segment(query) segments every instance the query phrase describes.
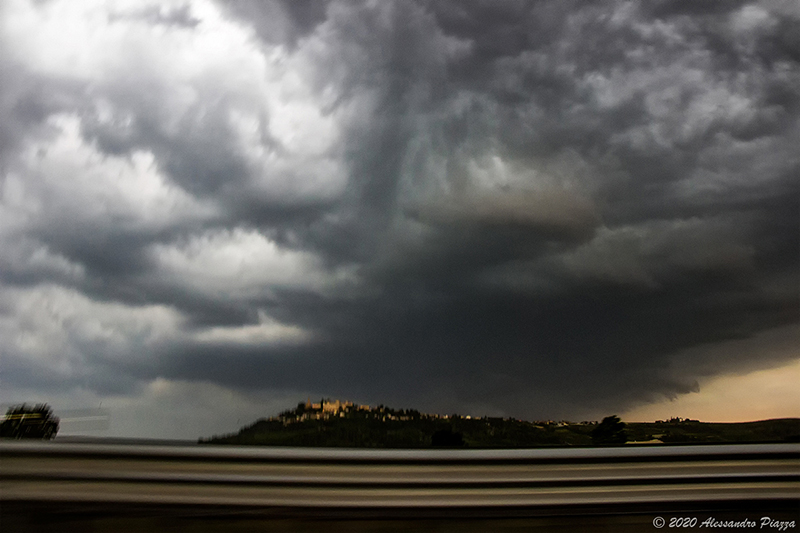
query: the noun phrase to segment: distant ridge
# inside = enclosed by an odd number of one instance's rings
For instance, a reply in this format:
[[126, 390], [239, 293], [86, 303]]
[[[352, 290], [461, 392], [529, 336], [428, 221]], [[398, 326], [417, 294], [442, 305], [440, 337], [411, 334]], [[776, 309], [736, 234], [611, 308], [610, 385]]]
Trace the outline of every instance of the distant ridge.
[[[347, 401], [324, 399], [317, 403], [301, 402], [296, 408], [285, 411], [274, 417], [261, 419], [233, 434], [200, 439], [200, 444], [221, 444], [369, 448], [428, 448], [433, 447], [518, 448], [589, 446], [598, 445], [599, 422], [585, 421], [578, 423], [566, 421], [527, 421], [509, 418], [427, 414], [413, 409], [395, 409], [381, 405], [372, 407]], [[800, 418], [792, 418], [736, 423], [707, 423], [689, 419], [676, 418], [664, 421], [625, 424], [626, 445], [656, 445], [737, 443], [800, 442]]]

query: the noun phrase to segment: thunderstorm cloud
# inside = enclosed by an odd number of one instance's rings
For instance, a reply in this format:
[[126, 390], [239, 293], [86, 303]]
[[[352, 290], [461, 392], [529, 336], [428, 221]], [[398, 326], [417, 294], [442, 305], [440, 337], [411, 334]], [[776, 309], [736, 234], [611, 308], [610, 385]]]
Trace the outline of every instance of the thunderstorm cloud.
[[[797, 357], [800, 268], [800, 5], [776, 0], [716, 2], [361, 1], [9, 1], [0, 5], [0, 365], [3, 402], [40, 399], [73, 407], [102, 400], [130, 419], [116, 431], [196, 437], [236, 426], [306, 398], [322, 396], [431, 411], [544, 418], [596, 417], [697, 390], [704, 377], [777, 367]], [[748, 350], [724, 348], [744, 340]]]

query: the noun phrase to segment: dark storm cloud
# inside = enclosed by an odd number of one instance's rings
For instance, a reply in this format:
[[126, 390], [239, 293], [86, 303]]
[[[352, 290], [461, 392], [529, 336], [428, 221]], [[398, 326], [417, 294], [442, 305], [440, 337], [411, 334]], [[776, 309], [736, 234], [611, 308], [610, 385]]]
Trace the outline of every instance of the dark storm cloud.
[[[110, 368], [142, 380], [158, 377], [216, 382], [231, 388], [313, 390], [327, 395], [430, 409], [457, 410], [460, 406], [517, 416], [556, 417], [599, 413], [697, 390], [697, 380], [712, 374], [783, 363], [772, 351], [704, 355], [703, 347], [797, 323], [800, 198], [800, 81], [795, 12], [753, 2], [566, 3], [421, 1], [417, 2], [221, 2], [226, 17], [252, 32], [255, 51], [280, 47], [282, 61], [300, 57], [312, 99], [325, 102], [319, 120], [335, 120], [341, 136], [307, 158], [291, 144], [289, 129], [278, 129], [280, 106], [267, 109], [240, 84], [205, 73], [192, 83], [193, 98], [180, 101], [170, 80], [131, 60], [132, 69], [105, 75], [80, 106], [65, 81], [39, 91], [21, 88], [2, 105], [15, 130], [0, 129], [0, 146], [7, 155], [31, 127], [57, 111], [72, 110], [80, 117], [80, 137], [108, 157], [125, 159], [147, 150], [169, 181], [196, 201], [211, 204], [207, 216], [186, 214], [150, 228], [103, 218], [83, 221], [74, 213], [47, 216], [19, 231], [60, 258], [34, 269], [35, 243], [2, 258], [15, 269], [2, 280], [13, 287], [49, 278], [100, 301], [172, 306], [182, 314], [187, 334], [139, 344], [150, 356], [125, 360], [102, 357], [96, 344], [82, 345], [104, 391], [114, 389]], [[197, 272], [169, 277], [164, 266], [189, 259], [196, 234], [236, 228], [254, 232], [289, 251], [314, 257], [325, 276], [347, 269], [353, 274], [321, 288], [260, 277], [237, 289], [243, 270], [232, 270], [227, 283], [215, 288]], [[305, 341], [235, 342], [189, 336], [213, 328], [258, 325], [261, 313], [309, 333]], [[230, 116], [245, 111], [253, 117], [251, 131], [259, 147], [288, 162], [282, 167], [258, 167]], [[204, 24], [189, 7], [173, 11], [142, 11], [141, 24], [176, 26], [187, 33]], [[342, 188], [303, 189], [330, 169], [307, 161], [333, 159], [346, 176]], [[82, 275], [73, 275], [60, 261], [82, 266]], [[20, 380], [36, 374], [20, 362]], [[111, 101], [112, 112], [102, 110], [100, 99]]]
[[325, 0], [280, 0], [273, 2], [263, 2], [256, 0], [245, 0], [241, 1], [233, 0], [219, 3], [234, 16], [253, 23], [253, 28], [261, 39], [267, 42], [284, 42], [294, 46], [297, 40], [309, 34], [321, 23], [326, 19], [326, 12], [329, 2]]
[[83, 88], [82, 84], [66, 79], [54, 80], [29, 71], [25, 66], [10, 60], [0, 61], [0, 86], [3, 96], [0, 100], [0, 110], [4, 119], [0, 125], [0, 155], [5, 162], [30, 131], [40, 126], [50, 115], [79, 105], [78, 96]]
[[[552, 221], [493, 218], [491, 195], [452, 209], [446, 203], [416, 206], [402, 214], [422, 228], [379, 231], [386, 243], [365, 263], [380, 296], [357, 305], [347, 301], [324, 312], [338, 314], [337, 331], [327, 331], [341, 348], [316, 359], [325, 369], [315, 387], [347, 390], [333, 376], [370, 375], [365, 367], [378, 365], [390, 370], [374, 381], [377, 389], [411, 402], [418, 389], [446, 388], [455, 400], [498, 405], [517, 413], [533, 412], [532, 401], [564, 413], [594, 400], [606, 405], [691, 391], [697, 386], [691, 369], [670, 369], [670, 355], [691, 346], [744, 336], [797, 321], [797, 290], [781, 282], [784, 294], [763, 294], [763, 284], [793, 276], [797, 255], [797, 166], [793, 157], [768, 177], [768, 186], [753, 185], [755, 167], [744, 162], [732, 167], [725, 159], [791, 153], [787, 143], [798, 141], [797, 94], [787, 76], [774, 73], [792, 54], [785, 52], [784, 21], [754, 30], [752, 51], [741, 50], [748, 35], [737, 34], [723, 17], [735, 17], [739, 4], [699, 14], [694, 4], [661, 6], [656, 13], [615, 11], [608, 5], [589, 8], [520, 3], [433, 3], [425, 5], [442, 34], [469, 42], [469, 51], [436, 70], [409, 69], [408, 49], [397, 52], [395, 35], [411, 34], [431, 21], [424, 16], [404, 20], [398, 8], [392, 26], [371, 36], [383, 39], [386, 101], [365, 130], [373, 140], [355, 155], [369, 183], [359, 193], [360, 209], [394, 213], [403, 199], [400, 159], [407, 158], [414, 138], [439, 136], [429, 147], [454, 157], [462, 149], [486, 149], [490, 141], [499, 154], [533, 165], [547, 157], [575, 158], [586, 166], [577, 169], [579, 184], [591, 189], [598, 214], [609, 229], [657, 223], [651, 234], [633, 235], [625, 245], [649, 281], [639, 286], [625, 269], [626, 256], [602, 250], [600, 259], [621, 270], [608, 278], [590, 256], [578, 256], [583, 276], [557, 257], [592, 240], [596, 222], [567, 240], [552, 231]], [[689, 107], [709, 91], [703, 83], [679, 81], [701, 67], [710, 80], [736, 93], [741, 89], [726, 81], [739, 76], [749, 80], [743, 92], [754, 107], [742, 116]], [[594, 88], [584, 82], [593, 75], [610, 77], [615, 71], [645, 80], [610, 105], [602, 105]], [[725, 186], [675, 195], [676, 184], [702, 170], [716, 173]], [[460, 117], [440, 111], [457, 91], [471, 93], [470, 115]], [[670, 79], [679, 83], [660, 114], [648, 98]], [[290, 298], [285, 305], [302, 323], [325, 324], [324, 319]], [[434, 131], [405, 130], [409, 114], [435, 115], [425, 126]], [[444, 86], [413, 102], [409, 93], [432, 78]], [[678, 120], [702, 117], [703, 112], [714, 115], [693, 131], [681, 132]], [[265, 360], [265, 368], [306, 364], [288, 356]], [[312, 380], [315, 372], [297, 369], [281, 379]], [[764, 142], [753, 153], [736, 145], [760, 139]], [[494, 267], [500, 278], [498, 285], [481, 283]], [[663, 127], [666, 139], [655, 143], [650, 127]], [[534, 203], [520, 213], [542, 214]], [[360, 12], [353, 16], [359, 25], [370, 23]], [[656, 25], [661, 18], [671, 21], [668, 31]], [[489, 138], [470, 138], [470, 128]], [[508, 199], [519, 202], [520, 191], [512, 191]], [[632, 134], [638, 129], [644, 139], [637, 144]], [[635, 24], [651, 25], [650, 31], [636, 30]], [[743, 363], [731, 358], [728, 369]]]
[[225, 189], [235, 189], [241, 186], [249, 171], [245, 162], [234, 146], [226, 115], [229, 107], [212, 88], [208, 96], [191, 105], [182, 115], [175, 131], [175, 124], [169, 124], [171, 111], [165, 108], [170, 87], [161, 84], [159, 79], [143, 86], [133, 75], [129, 83], [115, 83], [107, 93], [123, 105], [121, 112], [130, 116], [131, 122], [121, 128], [119, 119], [98, 124], [96, 115], [90, 114], [83, 123], [84, 134], [90, 139], [96, 141], [100, 149], [109, 154], [127, 154], [137, 149], [148, 148], [154, 150], [164, 168], [177, 183], [192, 194], [200, 196], [216, 195], [225, 196]]

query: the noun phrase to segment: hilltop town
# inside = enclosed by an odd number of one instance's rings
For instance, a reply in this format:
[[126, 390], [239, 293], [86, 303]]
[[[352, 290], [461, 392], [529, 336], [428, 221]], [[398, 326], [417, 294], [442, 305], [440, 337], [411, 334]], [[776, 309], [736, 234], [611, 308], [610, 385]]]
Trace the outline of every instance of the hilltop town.
[[572, 422], [563, 420], [528, 421], [512, 418], [427, 414], [414, 409], [396, 409], [380, 405], [374, 407], [341, 400], [322, 399], [318, 402], [306, 401], [276, 416], [261, 419], [233, 434], [200, 439], [200, 443], [287, 446], [317, 446], [387, 448], [467, 447], [476, 448], [515, 448], [639, 444], [655, 445], [669, 444], [745, 442], [796, 442], [800, 433], [800, 419], [785, 419], [743, 423], [706, 423], [679, 417], [650, 423], [622, 423], [617, 417], [608, 417], [601, 422], [594, 421]]
[[[422, 413], [416, 410], [408, 409], [394, 409], [381, 405], [374, 407], [367, 405], [359, 405], [349, 401], [322, 399], [319, 403], [301, 402], [295, 409], [285, 411], [275, 417], [269, 417], [266, 421], [280, 421], [285, 425], [312, 420], [327, 420], [333, 418], [369, 418], [384, 421], [409, 421], [422, 419], [429, 420], [447, 420], [452, 417], [467, 420], [474, 419], [469, 415], [446, 415]], [[573, 423], [565, 420], [557, 421], [547, 420], [534, 422], [533, 425], [549, 425], [566, 426]], [[594, 425], [598, 422], [590, 421], [583, 421], [580, 425]]]

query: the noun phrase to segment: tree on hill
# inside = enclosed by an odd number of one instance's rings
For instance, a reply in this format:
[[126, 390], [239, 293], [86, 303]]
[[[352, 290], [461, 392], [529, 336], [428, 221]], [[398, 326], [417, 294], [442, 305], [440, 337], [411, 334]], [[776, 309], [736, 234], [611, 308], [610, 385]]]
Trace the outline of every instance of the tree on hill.
[[624, 444], [627, 440], [627, 435], [625, 429], [626, 425], [616, 415], [612, 415], [603, 419], [601, 423], [592, 431], [591, 435], [593, 444], [597, 445], [616, 444]]
[[21, 404], [9, 408], [4, 419], [0, 425], [0, 437], [23, 439], [21, 438], [50, 439], [55, 437], [59, 427], [59, 418], [53, 415], [53, 410], [46, 404], [39, 404], [32, 406]]
[[442, 429], [437, 431], [432, 435], [431, 444], [434, 447], [462, 447], [465, 443], [461, 434], [462, 433], [455, 432], [449, 429]]

